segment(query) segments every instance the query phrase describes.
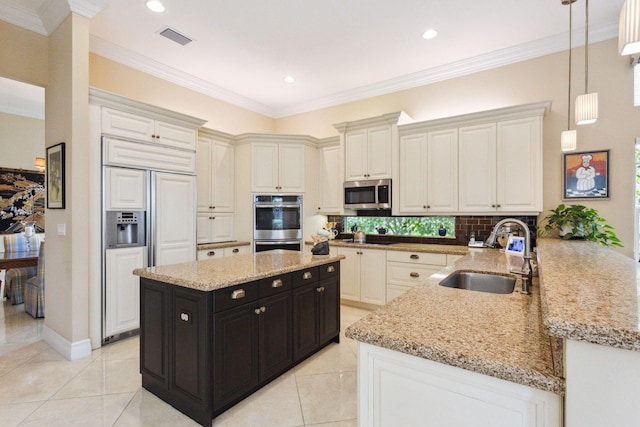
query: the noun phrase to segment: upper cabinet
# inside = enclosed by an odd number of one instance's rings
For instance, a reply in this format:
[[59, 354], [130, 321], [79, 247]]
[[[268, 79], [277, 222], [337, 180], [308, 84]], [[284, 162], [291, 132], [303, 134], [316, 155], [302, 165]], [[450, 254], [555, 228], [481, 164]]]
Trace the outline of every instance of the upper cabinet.
[[542, 102], [399, 126], [400, 139], [398, 172], [394, 177], [394, 214], [413, 214], [437, 212], [451, 214], [537, 214], [542, 211], [542, 120], [545, 113], [550, 107], [550, 102]]
[[410, 122], [411, 118], [402, 112], [396, 112], [377, 117], [350, 122], [335, 124], [334, 127], [341, 133], [344, 150], [344, 180], [348, 181], [374, 179], [385, 179], [392, 178], [394, 161], [397, 150], [397, 124]]
[[198, 119], [161, 108], [144, 104], [137, 101], [92, 88], [90, 92], [92, 101], [101, 104], [101, 134], [129, 140], [143, 142], [192, 151], [196, 151], [197, 129], [204, 124], [203, 120]]
[[277, 143], [260, 142], [252, 144], [252, 191], [257, 192], [271, 192], [300, 193], [304, 192], [304, 179], [305, 149], [303, 144]]
[[332, 144], [318, 147], [318, 202], [317, 213], [340, 215], [342, 202], [342, 180], [339, 173], [339, 164], [341, 157], [340, 152], [339, 139], [336, 137]]
[[199, 133], [197, 149], [198, 203], [198, 211], [205, 212], [233, 212], [235, 195], [235, 155], [232, 136], [208, 129], [202, 128]]
[[458, 129], [448, 129], [404, 136], [400, 137], [399, 178], [395, 189], [399, 192], [399, 214], [415, 214], [456, 212], [458, 205]]
[[460, 152], [459, 164], [460, 174], [460, 211], [478, 213], [488, 212], [521, 213], [536, 213], [542, 211], [542, 117], [536, 116], [481, 125], [460, 128], [459, 144]]
[[137, 169], [119, 168], [105, 167], [104, 172], [105, 210], [146, 210], [147, 186], [147, 175], [146, 171]]

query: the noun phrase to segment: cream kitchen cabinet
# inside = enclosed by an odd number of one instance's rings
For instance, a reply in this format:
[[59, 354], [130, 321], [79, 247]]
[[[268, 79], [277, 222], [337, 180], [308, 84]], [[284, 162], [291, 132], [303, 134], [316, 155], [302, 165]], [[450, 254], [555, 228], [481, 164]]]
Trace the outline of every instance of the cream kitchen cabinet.
[[465, 213], [484, 213], [493, 212], [538, 214], [542, 209], [542, 118], [537, 116], [464, 127], [459, 129], [459, 169], [460, 173], [459, 194], [459, 211]]
[[378, 179], [391, 178], [392, 174], [392, 130], [391, 125], [384, 125], [376, 127], [351, 131], [346, 133], [345, 138], [345, 180], [349, 181], [356, 180]]
[[155, 143], [181, 149], [196, 150], [196, 141], [197, 131], [195, 127], [155, 119], [151, 117], [105, 107], [103, 107], [101, 120], [102, 122], [102, 134], [116, 136], [139, 141]]
[[232, 256], [251, 252], [251, 245], [240, 245], [238, 246], [227, 247], [221, 248], [207, 249], [197, 250], [197, 260], [214, 259]]
[[447, 129], [443, 130], [400, 136], [399, 159], [399, 182], [396, 188], [399, 193], [399, 214], [451, 213], [457, 211], [458, 203], [458, 129]]
[[196, 226], [197, 234], [197, 244], [216, 242], [231, 241], [235, 239], [234, 214], [232, 213], [223, 213], [217, 212], [213, 213], [201, 212], [197, 212], [197, 222]]
[[317, 213], [328, 214], [340, 214], [342, 202], [342, 179], [339, 174], [338, 169], [340, 158], [340, 146], [329, 146], [327, 147], [322, 147], [318, 149], [318, 202]]
[[252, 170], [252, 184], [250, 189], [254, 192], [271, 193], [275, 192], [292, 193], [304, 193], [305, 148], [304, 144], [285, 143], [257, 142], [251, 144]]
[[341, 263], [340, 276], [341, 274], [341, 299], [377, 305], [384, 305], [386, 301], [385, 279], [386, 281], [386, 251], [382, 250], [372, 249], [338, 247], [337, 254], [346, 256]]
[[424, 282], [426, 278], [437, 272], [447, 265], [454, 262], [461, 256], [433, 253], [415, 252], [393, 251], [387, 251], [386, 271], [386, 301], [390, 301], [416, 285]]
[[216, 133], [207, 130], [201, 131], [198, 141], [197, 150], [198, 212], [234, 212], [235, 189], [234, 176], [235, 165], [234, 146], [224, 137], [216, 137]]
[[105, 167], [104, 172], [105, 210], [146, 210], [147, 186], [147, 174], [146, 170]]

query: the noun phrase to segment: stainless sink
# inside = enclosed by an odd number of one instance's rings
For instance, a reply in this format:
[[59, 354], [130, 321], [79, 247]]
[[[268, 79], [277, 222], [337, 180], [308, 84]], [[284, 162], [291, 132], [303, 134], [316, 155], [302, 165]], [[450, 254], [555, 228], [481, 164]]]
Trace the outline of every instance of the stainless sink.
[[513, 292], [516, 281], [515, 277], [484, 273], [463, 271], [456, 271], [444, 279], [439, 284], [445, 287], [454, 288], [498, 294], [508, 294]]

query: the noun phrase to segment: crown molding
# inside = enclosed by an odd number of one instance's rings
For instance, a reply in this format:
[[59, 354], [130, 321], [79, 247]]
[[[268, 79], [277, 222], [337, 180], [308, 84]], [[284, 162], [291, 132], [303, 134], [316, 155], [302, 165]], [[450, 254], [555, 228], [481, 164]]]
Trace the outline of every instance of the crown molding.
[[266, 116], [273, 118], [273, 109], [255, 101], [194, 76], [165, 65], [154, 60], [114, 44], [96, 36], [90, 35], [90, 48], [91, 52], [135, 69], [209, 96]]
[[36, 11], [11, 4], [0, 3], [0, 16], [2, 20], [25, 29], [39, 34], [44, 36], [48, 35], [40, 17]]
[[[410, 74], [400, 77], [360, 87], [285, 108], [276, 110], [273, 117], [281, 118], [369, 98], [388, 94], [458, 77], [559, 52], [568, 49], [568, 31], [567, 33], [541, 39], [459, 61]], [[618, 22], [590, 28], [590, 44], [618, 37]], [[572, 43], [574, 48], [584, 45], [584, 28], [579, 28], [574, 30]]]
[[106, 0], [67, 0], [71, 11], [89, 19], [93, 18], [96, 15], [103, 9], [107, 6]]

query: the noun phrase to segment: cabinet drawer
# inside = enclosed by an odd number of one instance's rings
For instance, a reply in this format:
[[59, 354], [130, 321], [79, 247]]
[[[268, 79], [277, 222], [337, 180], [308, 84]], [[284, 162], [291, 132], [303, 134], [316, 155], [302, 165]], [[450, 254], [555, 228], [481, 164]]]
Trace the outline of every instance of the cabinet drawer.
[[418, 252], [413, 252], [395, 251], [389, 250], [387, 253], [387, 260], [390, 261], [403, 262], [408, 263], [438, 265], [443, 266], [447, 265], [447, 254], [441, 254]]
[[318, 281], [319, 279], [319, 267], [313, 267], [311, 268], [302, 270], [291, 273], [292, 277], [292, 284], [294, 287]]
[[257, 282], [249, 282], [244, 284], [234, 286], [218, 290], [214, 292], [214, 312], [219, 312], [226, 309], [242, 305], [251, 302], [256, 301], [258, 297], [258, 289]]
[[340, 273], [340, 262], [337, 262], [329, 264], [323, 265], [318, 267], [319, 271], [319, 280], [323, 280], [336, 277], [339, 277]]
[[399, 285], [404, 285], [413, 286], [417, 284], [422, 283], [430, 276], [442, 268], [439, 266], [414, 265], [407, 263], [387, 262], [387, 283], [391, 283]]
[[224, 255], [223, 248], [218, 248], [220, 249], [212, 249], [198, 250], [197, 253], [197, 260], [213, 259], [222, 258]]
[[292, 281], [291, 274], [282, 274], [284, 275], [275, 276], [262, 279], [258, 280], [258, 288], [259, 298], [262, 298], [277, 294], [281, 292], [287, 291], [291, 289], [291, 285]]
[[229, 256], [242, 254], [251, 252], [250, 251], [250, 245], [249, 245], [244, 246], [230, 247], [224, 248], [224, 257]]

